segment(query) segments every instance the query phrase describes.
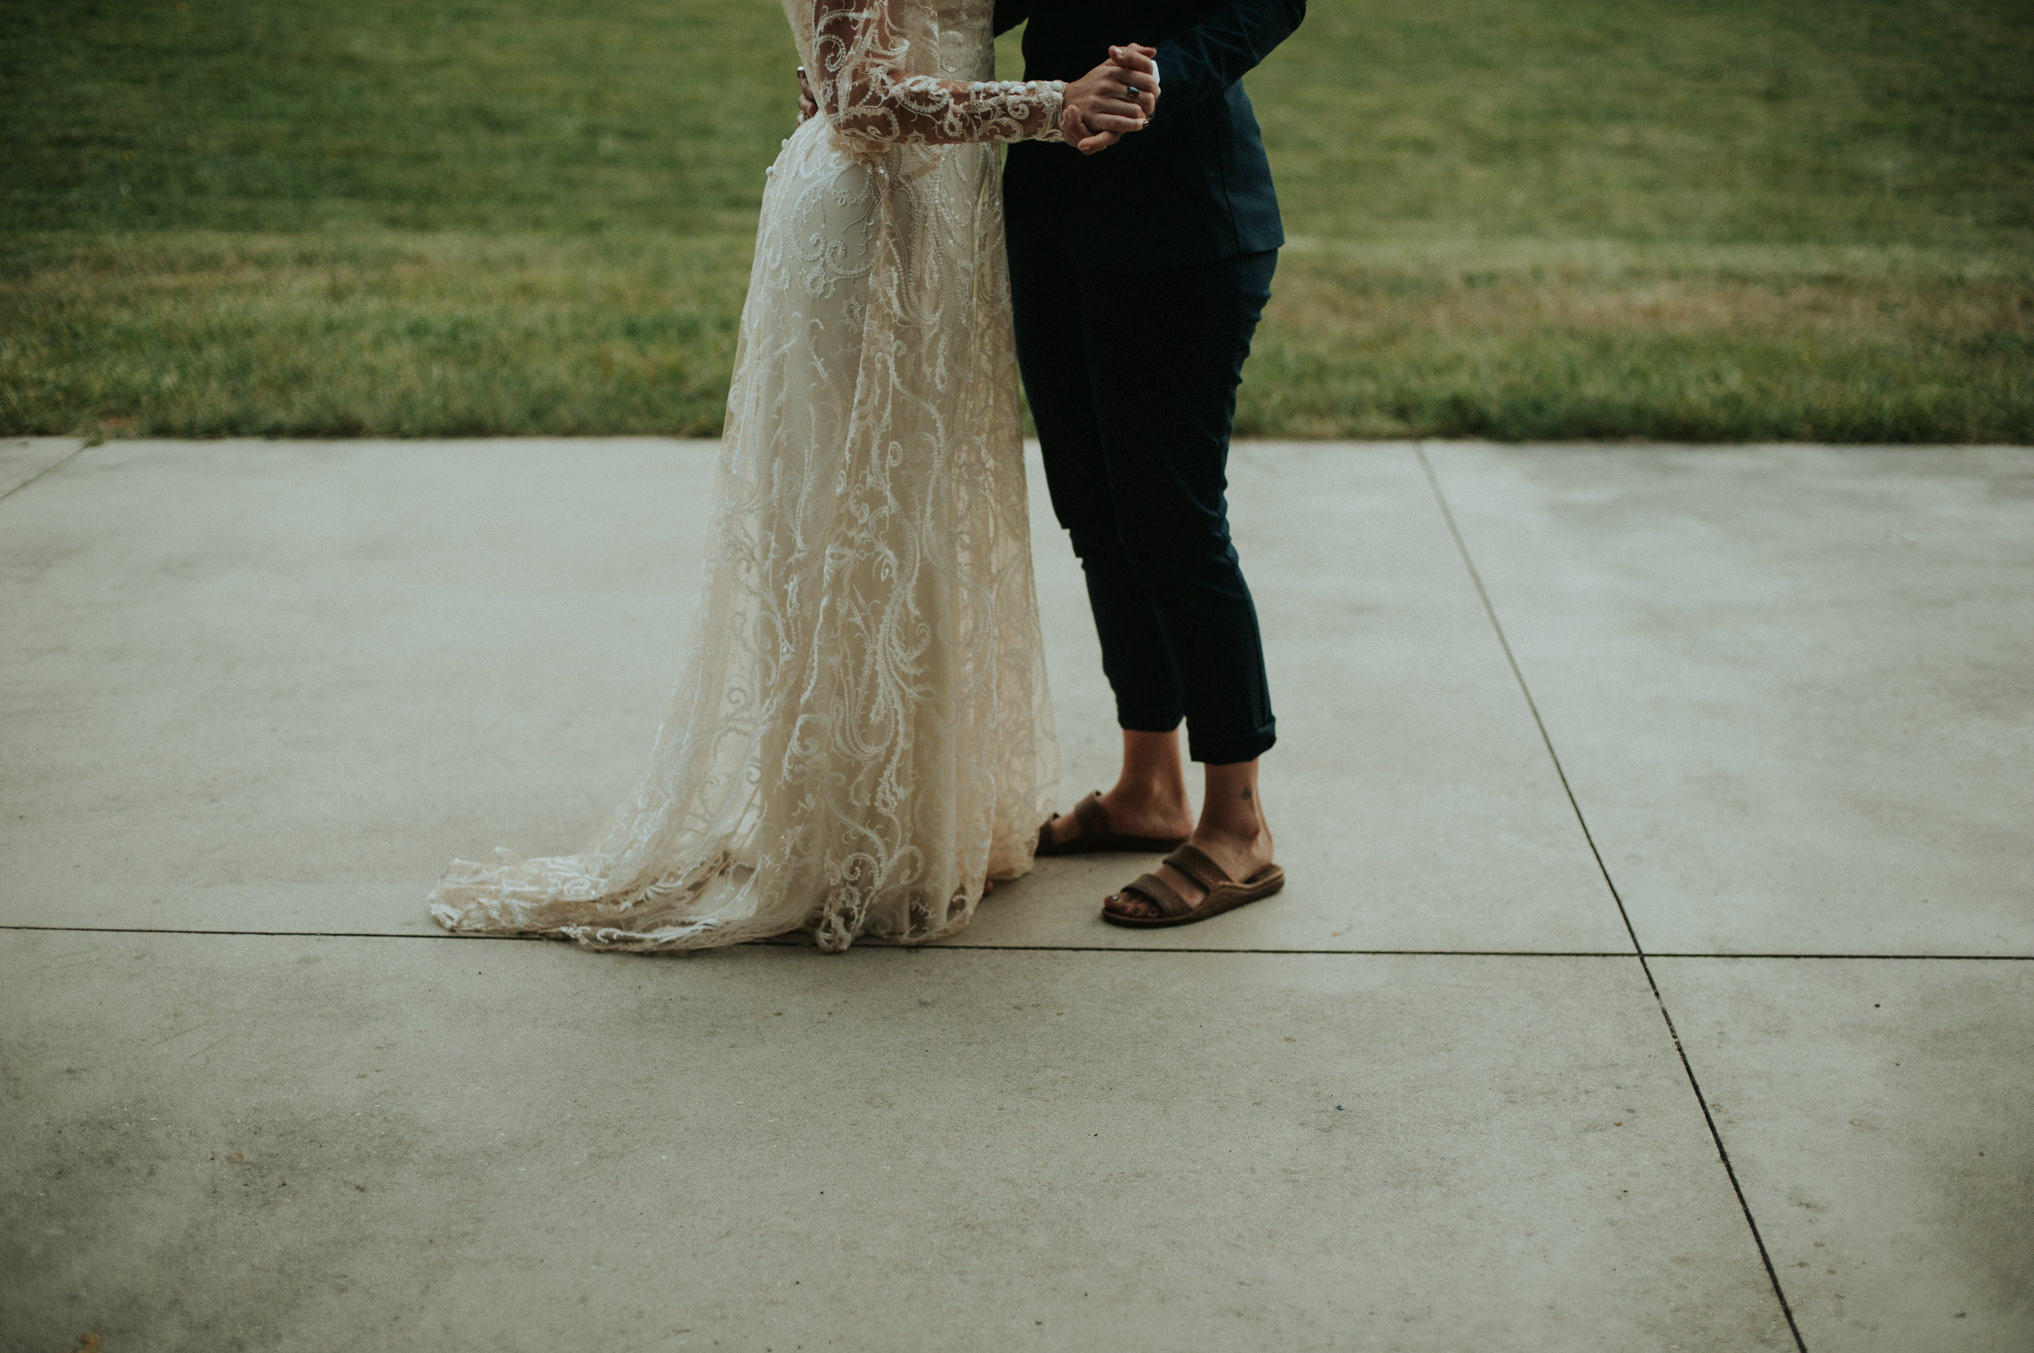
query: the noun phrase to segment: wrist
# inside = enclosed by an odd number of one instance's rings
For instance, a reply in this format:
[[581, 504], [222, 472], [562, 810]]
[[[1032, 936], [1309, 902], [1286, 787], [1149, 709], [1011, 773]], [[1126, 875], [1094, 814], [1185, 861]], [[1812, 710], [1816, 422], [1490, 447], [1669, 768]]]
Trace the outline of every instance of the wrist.
[[1076, 138], [1067, 124], [1070, 115], [1078, 122], [1078, 117], [1066, 100], [1067, 87], [1065, 82], [1054, 80], [1041, 82], [1041, 100], [1043, 113], [1042, 128], [1037, 139], [1044, 141], [1069, 141]]

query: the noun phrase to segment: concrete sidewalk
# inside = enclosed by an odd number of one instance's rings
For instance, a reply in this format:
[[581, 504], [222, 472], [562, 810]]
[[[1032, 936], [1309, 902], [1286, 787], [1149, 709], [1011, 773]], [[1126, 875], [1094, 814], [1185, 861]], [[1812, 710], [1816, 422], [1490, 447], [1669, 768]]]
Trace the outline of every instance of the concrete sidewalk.
[[[702, 546], [711, 443], [0, 443], [0, 1141], [0, 1350], [139, 1349], [2028, 1350], [2034, 1329], [2034, 450], [1263, 444], [1236, 451], [1236, 531], [1263, 614], [1282, 736], [1265, 776], [1288, 892], [1195, 928], [1125, 932], [1095, 919], [1100, 896], [1143, 866], [1125, 858], [1045, 861], [950, 944], [829, 956], [781, 944], [667, 959], [443, 936], [422, 903], [444, 861], [504, 843], [531, 853], [575, 849], [634, 781], [675, 673]], [[1040, 585], [1071, 799], [1111, 777], [1114, 734], [1079, 577], [1040, 492], [1034, 501]]]

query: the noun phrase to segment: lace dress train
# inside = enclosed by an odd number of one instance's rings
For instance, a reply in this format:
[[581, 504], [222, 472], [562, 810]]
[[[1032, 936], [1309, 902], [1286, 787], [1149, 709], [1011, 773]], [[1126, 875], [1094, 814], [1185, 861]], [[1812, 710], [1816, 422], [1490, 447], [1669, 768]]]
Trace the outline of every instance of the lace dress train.
[[730, 394], [704, 578], [681, 674], [645, 779], [588, 851], [570, 856], [454, 863], [429, 900], [436, 919], [453, 931], [554, 934], [599, 947], [647, 950], [712, 946], [805, 929], [823, 949], [842, 950], [864, 934], [915, 942], [950, 933], [969, 921], [987, 880], [1024, 872], [1058, 782], [1032, 578], [995, 141], [1056, 135], [1060, 86], [991, 82], [990, 0], [787, 0], [786, 11], [823, 112], [794, 132], [769, 173]]

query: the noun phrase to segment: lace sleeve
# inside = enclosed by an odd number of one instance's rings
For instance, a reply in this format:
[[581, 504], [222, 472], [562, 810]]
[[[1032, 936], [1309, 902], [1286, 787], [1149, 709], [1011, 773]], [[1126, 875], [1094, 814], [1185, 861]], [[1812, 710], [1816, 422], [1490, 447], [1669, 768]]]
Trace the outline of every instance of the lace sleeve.
[[1063, 141], [1059, 126], [1064, 86], [1060, 81], [967, 82], [908, 73], [902, 65], [910, 42], [895, 31], [888, 14], [890, 0], [813, 0], [814, 96], [835, 129], [845, 135], [877, 144], [939, 144], [1027, 140]]

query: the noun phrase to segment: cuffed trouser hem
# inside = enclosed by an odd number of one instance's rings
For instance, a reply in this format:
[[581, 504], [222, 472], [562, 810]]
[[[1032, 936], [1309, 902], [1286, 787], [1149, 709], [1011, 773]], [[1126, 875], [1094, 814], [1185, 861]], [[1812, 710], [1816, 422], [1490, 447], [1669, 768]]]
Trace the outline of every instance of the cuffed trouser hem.
[[1195, 733], [1190, 725], [1188, 732], [1188, 753], [1191, 760], [1198, 763], [1220, 765], [1240, 763], [1257, 759], [1275, 744], [1275, 721], [1251, 733], [1204, 736]]

